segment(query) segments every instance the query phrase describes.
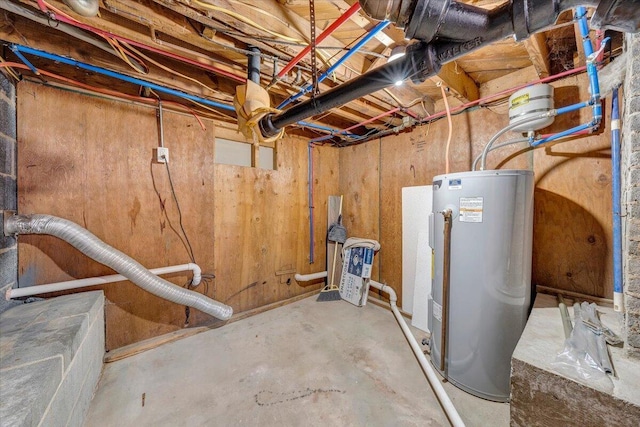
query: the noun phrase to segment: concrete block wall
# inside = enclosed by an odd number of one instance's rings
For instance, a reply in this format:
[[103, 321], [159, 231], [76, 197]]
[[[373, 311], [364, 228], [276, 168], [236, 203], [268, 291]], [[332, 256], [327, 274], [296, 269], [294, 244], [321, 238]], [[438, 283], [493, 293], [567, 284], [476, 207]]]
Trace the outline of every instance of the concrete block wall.
[[0, 426], [57, 426], [82, 427], [101, 373], [105, 341], [104, 328], [104, 296], [102, 291], [91, 291], [62, 296], [15, 307], [0, 314], [0, 416]]
[[624, 223], [623, 245], [625, 309], [626, 336], [626, 345], [629, 355], [640, 358], [640, 178], [640, 34], [627, 34], [625, 41], [626, 49], [628, 53], [626, 76], [624, 87], [624, 100], [622, 122], [622, 146], [623, 204], [626, 209], [626, 215], [623, 219]]
[[17, 283], [17, 246], [16, 239], [11, 237], [5, 237], [2, 229], [1, 218], [4, 210], [17, 210], [16, 155], [17, 151], [16, 132], [16, 103], [15, 86], [4, 74], [0, 72], [0, 313], [16, 303], [6, 301], [3, 296], [6, 291]]

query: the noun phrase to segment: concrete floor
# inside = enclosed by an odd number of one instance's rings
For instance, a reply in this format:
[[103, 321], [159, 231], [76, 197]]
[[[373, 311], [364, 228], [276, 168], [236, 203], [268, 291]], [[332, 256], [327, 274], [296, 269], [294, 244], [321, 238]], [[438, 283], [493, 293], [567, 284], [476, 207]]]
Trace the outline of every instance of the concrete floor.
[[[448, 425], [446, 418], [391, 312], [371, 304], [360, 309], [344, 301], [318, 303], [312, 297], [223, 327], [193, 336], [117, 362], [106, 364], [86, 421], [86, 426], [261, 426], [425, 426]], [[467, 426], [507, 426], [509, 422], [509, 405], [476, 398], [448, 384], [444, 384]], [[415, 330], [420, 343], [421, 331]]]

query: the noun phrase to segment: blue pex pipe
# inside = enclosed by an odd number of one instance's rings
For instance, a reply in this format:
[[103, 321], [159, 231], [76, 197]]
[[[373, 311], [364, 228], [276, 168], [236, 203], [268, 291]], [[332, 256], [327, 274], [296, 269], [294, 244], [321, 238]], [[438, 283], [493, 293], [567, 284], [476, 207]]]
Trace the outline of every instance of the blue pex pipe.
[[40, 73], [34, 65], [29, 61], [28, 61], [26, 57], [21, 53], [16, 45], [12, 45], [10, 48], [11, 51], [36, 75], [40, 75]]
[[76, 60], [21, 45], [13, 44], [10, 48], [15, 52], [21, 52], [70, 65], [89, 71], [115, 78], [126, 82], [145, 87], [164, 93], [176, 96], [217, 108], [235, 112], [235, 108], [231, 105], [221, 103], [203, 98], [143, 80], [132, 77], [113, 71], [81, 62]]
[[589, 38], [589, 31], [587, 19], [587, 12], [586, 8], [582, 6], [578, 6], [576, 9], [575, 17], [578, 21], [581, 35], [583, 40], [583, 45], [586, 57], [590, 56], [593, 52], [593, 48], [591, 42]]
[[559, 115], [564, 114], [570, 112], [584, 108], [585, 108], [591, 105], [591, 101], [587, 101], [585, 102], [579, 103], [559, 108], [556, 111], [558, 116]]
[[577, 6], [575, 13], [575, 17], [578, 21], [580, 32], [582, 39], [585, 55], [587, 59], [587, 73], [589, 80], [591, 95], [591, 99], [593, 102], [593, 112], [594, 120], [600, 121], [602, 117], [602, 108], [600, 104], [600, 91], [595, 58], [591, 58], [594, 52], [592, 44], [589, 35], [589, 31], [587, 19], [587, 12], [586, 8], [582, 6]]
[[[39, 74], [36, 68], [26, 59], [22, 53], [25, 53], [70, 65], [89, 71], [104, 75], [134, 84], [152, 89], [164, 93], [210, 106], [221, 109], [235, 112], [235, 108], [231, 105], [218, 102], [203, 98], [180, 91], [162, 86], [151, 82], [128, 76], [124, 74], [88, 64], [69, 58], [21, 45], [13, 44], [9, 47], [35, 74]], [[334, 133], [339, 132], [339, 130], [325, 126], [302, 121], [297, 123], [306, 127], [318, 129]]]
[[611, 147], [612, 169], [612, 195], [613, 217], [613, 258], [614, 280], [614, 310], [620, 312], [624, 311], [623, 304], [623, 281], [622, 268], [621, 205], [621, 153], [620, 130], [619, 108], [618, 101], [618, 88], [614, 88], [612, 92], [611, 127]]
[[[318, 84], [324, 80], [330, 75], [349, 58], [358, 51], [367, 43], [381, 31], [389, 25], [391, 21], [381, 21], [352, 48], [348, 51], [333, 65], [318, 77]], [[312, 90], [313, 86], [312, 85], [308, 85], [296, 94], [283, 101], [277, 108], [281, 109]]]
[[587, 102], [579, 103], [557, 109], [556, 112], [558, 115], [584, 108], [591, 105], [593, 118], [591, 122], [560, 132], [538, 141], [531, 143], [533, 147], [574, 134], [581, 131], [596, 127], [600, 122], [602, 118], [602, 107], [600, 101], [600, 93], [597, 69], [597, 65], [592, 57], [594, 52], [589, 36], [589, 32], [586, 7], [578, 6], [575, 11], [575, 18], [578, 22], [587, 61], [586, 67], [589, 80], [589, 86], [591, 94], [591, 99]]
[[534, 147], [541, 145], [545, 143], [565, 137], [581, 131], [589, 129], [594, 126], [594, 122], [590, 122], [566, 130], [552, 135], [546, 138], [531, 143], [531, 146]]

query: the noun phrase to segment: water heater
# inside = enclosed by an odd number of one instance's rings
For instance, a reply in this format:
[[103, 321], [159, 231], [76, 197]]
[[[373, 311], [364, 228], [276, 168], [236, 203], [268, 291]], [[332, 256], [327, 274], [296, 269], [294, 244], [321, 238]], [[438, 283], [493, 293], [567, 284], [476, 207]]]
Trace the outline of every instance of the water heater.
[[439, 175], [433, 178], [433, 210], [430, 216], [430, 246], [434, 250], [432, 294], [429, 299], [429, 328], [431, 332], [431, 356], [434, 366], [454, 385], [476, 396], [495, 401], [508, 401], [510, 386], [510, 358], [525, 326], [530, 304], [534, 181], [533, 172], [526, 170], [486, 170]]

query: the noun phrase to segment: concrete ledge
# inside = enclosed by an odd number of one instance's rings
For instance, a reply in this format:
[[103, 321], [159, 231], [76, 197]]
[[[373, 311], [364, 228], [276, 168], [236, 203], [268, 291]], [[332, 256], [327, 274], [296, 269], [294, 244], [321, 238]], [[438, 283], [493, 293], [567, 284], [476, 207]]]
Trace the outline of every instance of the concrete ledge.
[[[614, 387], [611, 393], [599, 389], [594, 385], [569, 378], [555, 371], [551, 365], [557, 354], [564, 347], [564, 334], [559, 311], [555, 305], [555, 298], [545, 295], [539, 295], [523, 334], [514, 352], [512, 359], [510, 415], [512, 426], [581, 426], [638, 426], [640, 421], [640, 361], [628, 357], [624, 349], [609, 346], [609, 350], [617, 378], [612, 378]], [[622, 322], [620, 315], [609, 308], [599, 307], [602, 322], [617, 333], [621, 332]]]
[[5, 426], [81, 426], [102, 370], [102, 360], [104, 353], [104, 296], [102, 290], [63, 296], [12, 308], [0, 316], [0, 425]]

